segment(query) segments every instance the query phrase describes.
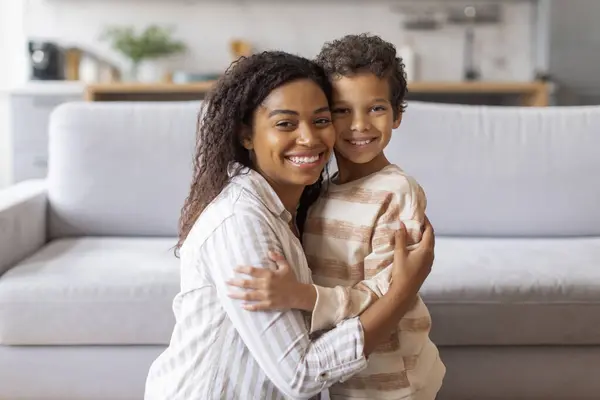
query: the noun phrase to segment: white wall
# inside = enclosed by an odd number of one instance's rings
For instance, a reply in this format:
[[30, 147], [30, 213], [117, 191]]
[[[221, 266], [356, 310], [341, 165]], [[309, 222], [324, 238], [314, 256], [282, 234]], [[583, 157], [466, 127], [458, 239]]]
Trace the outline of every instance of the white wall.
[[552, 1], [550, 9], [550, 26], [549, 61], [550, 73], [557, 82], [561, 90], [560, 103], [566, 105], [579, 104], [600, 105], [600, 76], [599, 72], [600, 54], [600, 25], [597, 21], [600, 17], [600, 1], [594, 0], [579, 0], [575, 8], [570, 2], [558, 1]]
[[[323, 42], [350, 33], [373, 32], [399, 45], [408, 40], [412, 42], [420, 58], [419, 78], [423, 80], [458, 80], [462, 78], [464, 33], [460, 27], [450, 27], [437, 31], [404, 32], [401, 27], [402, 16], [391, 11], [390, 5], [356, 2], [326, 2], [291, 0], [285, 6], [273, 1], [250, 0], [247, 4], [235, 4], [210, 0], [201, 1], [195, 4], [186, 1], [150, 0], [0, 0], [0, 56], [4, 59], [0, 63], [0, 187], [7, 184], [10, 171], [7, 110], [5, 94], [6, 88], [24, 80], [28, 72], [24, 54], [26, 38], [55, 40], [64, 45], [76, 45], [95, 52], [110, 59], [122, 67], [127, 67], [125, 61], [111, 50], [108, 44], [99, 41], [99, 36], [105, 27], [112, 24], [132, 24], [140, 28], [153, 23], [176, 26], [179, 37], [185, 40], [190, 48], [189, 52], [177, 61], [176, 68], [198, 72], [222, 72], [230, 62], [229, 41], [234, 38], [249, 40], [258, 50], [281, 49], [311, 57], [316, 54]], [[483, 80], [530, 80], [533, 76], [532, 20], [534, 7], [529, 3], [505, 4], [502, 24], [478, 28], [477, 34], [477, 48]]]
[[[0, 189], [1, 189], [7, 186], [9, 182], [11, 171], [10, 172], [11, 157], [9, 149], [10, 148], [9, 137], [8, 103], [7, 99], [7, 95], [5, 91], [0, 90]], [[0, 68], [0, 74], [2, 71]]]
[[[455, 27], [437, 31], [405, 33], [401, 28], [401, 15], [391, 12], [390, 5], [355, 2], [310, 2], [302, 4], [303, 0], [288, 0], [286, 6], [272, 2], [251, 1], [242, 5], [208, 0], [194, 4], [175, 1], [68, 1], [28, 0], [25, 29], [28, 35], [39, 38], [53, 39], [65, 44], [79, 45], [96, 51], [118, 62], [124, 61], [111, 51], [107, 44], [99, 42], [98, 38], [104, 27], [110, 24], [133, 24], [139, 27], [154, 23], [176, 26], [178, 35], [188, 43], [190, 50], [179, 65], [182, 69], [201, 72], [220, 72], [230, 63], [229, 40], [236, 37], [248, 40], [259, 49], [281, 49], [313, 57], [325, 41], [347, 34], [367, 31], [381, 35], [386, 39], [401, 45], [410, 35], [421, 58], [421, 80], [457, 80], [462, 78], [463, 52], [463, 29]], [[529, 80], [532, 76], [532, 6], [528, 3], [506, 4], [503, 25], [479, 28], [478, 36], [478, 49], [482, 57], [482, 74], [485, 79], [512, 80]]]
[[8, 89], [25, 81], [26, 72], [25, 67], [25, 33], [23, 27], [23, 11], [24, 1], [6, 0], [0, 0], [0, 188], [4, 187], [9, 183], [11, 158], [9, 136], [10, 123], [8, 109]]

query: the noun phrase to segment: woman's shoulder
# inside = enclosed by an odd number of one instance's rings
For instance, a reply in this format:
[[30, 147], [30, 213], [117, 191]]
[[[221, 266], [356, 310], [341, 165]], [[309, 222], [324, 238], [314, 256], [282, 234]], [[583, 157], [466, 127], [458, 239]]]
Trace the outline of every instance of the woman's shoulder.
[[269, 225], [269, 211], [261, 201], [259, 200], [243, 186], [238, 184], [234, 181], [229, 183], [221, 192], [204, 210], [195, 222], [183, 246], [186, 247], [186, 244], [192, 243], [195, 248], [201, 247], [209, 238], [228, 226], [230, 228], [238, 224], [241, 229], [246, 225], [252, 225], [256, 227], [265, 227]]

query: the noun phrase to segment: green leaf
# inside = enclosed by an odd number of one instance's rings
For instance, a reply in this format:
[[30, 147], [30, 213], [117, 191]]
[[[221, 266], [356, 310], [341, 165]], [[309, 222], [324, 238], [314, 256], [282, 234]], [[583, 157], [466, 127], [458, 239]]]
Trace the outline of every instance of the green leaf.
[[188, 49], [184, 42], [178, 40], [172, 39], [173, 29], [162, 27], [155, 25], [150, 25], [138, 36], [132, 27], [121, 27], [117, 26], [107, 27], [101, 36], [101, 40], [107, 41], [111, 42], [112, 48], [127, 57], [135, 64], [145, 59], [152, 59], [164, 57], [174, 54], [185, 52]]

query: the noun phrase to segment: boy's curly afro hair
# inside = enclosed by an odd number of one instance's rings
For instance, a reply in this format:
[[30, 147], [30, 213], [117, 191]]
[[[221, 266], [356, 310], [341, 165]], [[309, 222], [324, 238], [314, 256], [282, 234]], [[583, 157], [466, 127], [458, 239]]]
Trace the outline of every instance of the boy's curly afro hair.
[[402, 59], [397, 57], [395, 45], [385, 41], [378, 36], [366, 34], [348, 35], [334, 41], [325, 43], [315, 60], [333, 80], [337, 76], [351, 76], [356, 73], [369, 72], [380, 78], [388, 79], [390, 87], [390, 99], [394, 112], [394, 118], [406, 108], [405, 97], [407, 93], [407, 82]]

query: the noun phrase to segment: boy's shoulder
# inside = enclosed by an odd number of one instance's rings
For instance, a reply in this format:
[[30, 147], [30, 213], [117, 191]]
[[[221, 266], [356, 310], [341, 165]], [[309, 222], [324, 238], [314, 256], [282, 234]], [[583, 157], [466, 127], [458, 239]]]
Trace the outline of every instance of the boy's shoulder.
[[333, 184], [326, 186], [318, 202], [322, 204], [326, 204], [331, 200], [336, 200], [343, 201], [347, 203], [358, 203], [366, 205], [377, 205], [396, 206], [399, 204], [409, 204], [426, 202], [424, 191], [416, 179], [407, 173], [400, 167], [394, 164], [390, 164], [381, 170], [366, 177], [358, 180], [340, 185]]
[[372, 175], [367, 179], [361, 182], [361, 186], [366, 189], [373, 190], [383, 190], [396, 193], [400, 192], [419, 190], [420, 186], [417, 180], [406, 172], [396, 164], [390, 164], [378, 172]]
[[[373, 223], [373, 218], [374, 213], [383, 218], [380, 222], [385, 221], [389, 218], [396, 220], [399, 216], [414, 215], [415, 210], [425, 210], [427, 200], [424, 192], [417, 180], [396, 165], [389, 165], [380, 171], [359, 180], [339, 185], [328, 186], [318, 200], [311, 208], [310, 218], [325, 218], [341, 220], [353, 223], [357, 220], [362, 227]], [[350, 213], [348, 207], [354, 207]]]

